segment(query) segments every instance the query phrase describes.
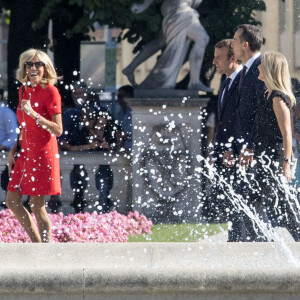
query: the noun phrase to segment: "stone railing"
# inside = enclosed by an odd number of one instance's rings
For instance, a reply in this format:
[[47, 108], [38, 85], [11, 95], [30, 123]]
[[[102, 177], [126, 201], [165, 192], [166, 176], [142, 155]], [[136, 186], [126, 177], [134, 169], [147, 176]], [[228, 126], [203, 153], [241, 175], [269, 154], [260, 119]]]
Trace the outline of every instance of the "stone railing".
[[[96, 188], [95, 175], [100, 165], [110, 165], [114, 176], [114, 183], [111, 191], [111, 198], [114, 203], [114, 207], [121, 213], [125, 213], [131, 210], [131, 161], [126, 154], [113, 153], [111, 154], [104, 152], [93, 152], [89, 153], [83, 152], [60, 152], [60, 157], [62, 192], [60, 199], [63, 205], [61, 210], [68, 212], [69, 203], [73, 200], [73, 192], [70, 185], [70, 173], [74, 165], [84, 165], [88, 175], [88, 186], [85, 194], [85, 198], [92, 207], [99, 197], [99, 192]], [[7, 162], [8, 153], [2, 153], [0, 161], [0, 173], [4, 169]], [[0, 200], [4, 201], [6, 192], [1, 189], [0, 194]], [[90, 207], [89, 211], [94, 209]]]

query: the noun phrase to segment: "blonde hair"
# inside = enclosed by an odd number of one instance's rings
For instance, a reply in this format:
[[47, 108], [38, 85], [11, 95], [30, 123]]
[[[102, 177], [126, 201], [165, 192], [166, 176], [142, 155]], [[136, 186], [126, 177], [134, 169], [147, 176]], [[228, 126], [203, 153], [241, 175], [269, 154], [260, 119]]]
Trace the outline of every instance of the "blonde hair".
[[44, 51], [32, 48], [25, 51], [20, 55], [19, 62], [19, 67], [16, 73], [16, 77], [20, 82], [24, 84], [24, 83], [28, 82], [29, 79], [28, 79], [25, 67], [25, 63], [31, 61], [36, 57], [42, 62], [45, 64], [44, 69], [44, 75], [40, 83], [42, 87], [44, 87], [48, 84], [49, 84], [53, 85], [57, 83], [57, 80], [61, 79], [62, 77], [57, 76], [54, 66], [51, 60], [47, 54]]
[[290, 98], [292, 107], [295, 104], [296, 100], [294, 95], [292, 91], [291, 80], [289, 70], [288, 63], [284, 55], [278, 52], [266, 52], [263, 57], [263, 64], [265, 68], [266, 74], [265, 73], [267, 84], [272, 88], [270, 89], [280, 91], [285, 94]]

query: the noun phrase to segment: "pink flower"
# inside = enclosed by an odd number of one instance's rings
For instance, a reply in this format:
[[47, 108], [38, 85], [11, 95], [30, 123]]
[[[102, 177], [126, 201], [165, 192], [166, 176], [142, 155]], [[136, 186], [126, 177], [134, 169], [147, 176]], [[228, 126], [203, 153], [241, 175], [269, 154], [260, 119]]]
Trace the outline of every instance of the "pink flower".
[[[52, 224], [52, 234], [54, 242], [67, 242], [86, 243], [91, 242], [96, 243], [119, 242], [128, 242], [128, 235], [139, 235], [144, 233], [151, 234], [152, 222], [138, 212], [131, 212], [126, 216], [121, 214], [116, 211], [114, 211], [107, 214], [99, 215], [96, 213], [83, 213], [72, 215], [70, 214], [65, 216], [63, 213], [53, 214], [48, 214]], [[0, 242], [19, 242], [21, 243], [30, 242], [29, 238], [10, 210], [0, 210]]]

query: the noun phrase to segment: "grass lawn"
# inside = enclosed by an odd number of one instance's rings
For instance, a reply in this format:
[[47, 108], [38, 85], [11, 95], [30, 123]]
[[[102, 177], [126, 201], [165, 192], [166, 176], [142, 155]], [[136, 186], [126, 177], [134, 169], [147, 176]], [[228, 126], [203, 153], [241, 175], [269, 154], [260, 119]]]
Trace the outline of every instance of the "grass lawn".
[[227, 230], [227, 223], [225, 224], [163, 224], [153, 225], [152, 230], [153, 233], [151, 235], [145, 234], [138, 236], [129, 236], [129, 242], [197, 242], [206, 238], [209, 236], [214, 235], [224, 230]]

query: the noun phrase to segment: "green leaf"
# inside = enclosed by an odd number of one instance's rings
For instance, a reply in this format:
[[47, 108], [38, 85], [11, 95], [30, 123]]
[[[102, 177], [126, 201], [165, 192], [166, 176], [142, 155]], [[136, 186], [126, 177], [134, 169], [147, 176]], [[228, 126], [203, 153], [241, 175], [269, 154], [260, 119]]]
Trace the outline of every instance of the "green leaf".
[[83, 0], [69, 0], [69, 5], [74, 5], [83, 6]]

